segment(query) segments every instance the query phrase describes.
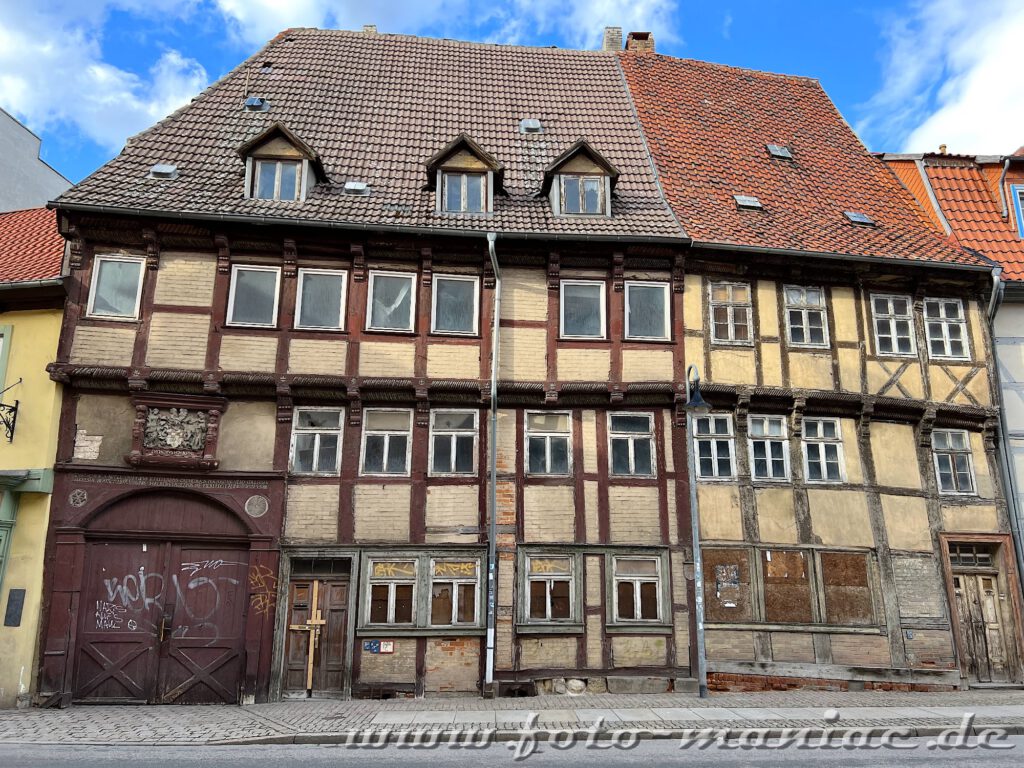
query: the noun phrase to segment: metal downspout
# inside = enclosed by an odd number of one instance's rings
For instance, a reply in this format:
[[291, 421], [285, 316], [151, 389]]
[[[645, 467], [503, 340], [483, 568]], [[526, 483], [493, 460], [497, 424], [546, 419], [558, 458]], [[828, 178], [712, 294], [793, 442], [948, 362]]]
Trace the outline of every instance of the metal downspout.
[[491, 359], [489, 449], [489, 481], [488, 498], [489, 512], [488, 535], [486, 649], [485, 660], [485, 686], [484, 695], [494, 696], [494, 675], [496, 640], [496, 570], [497, 500], [496, 477], [497, 472], [498, 378], [500, 310], [502, 281], [495, 247], [497, 233], [487, 232], [488, 252], [495, 278], [494, 299], [492, 309], [492, 336]]
[[1002, 268], [997, 267], [992, 270], [993, 287], [988, 309], [992, 353], [995, 360], [994, 373], [996, 390], [1000, 397], [1000, 406], [998, 410], [1000, 436], [999, 461], [1003, 484], [1006, 494], [1009, 519], [1018, 573], [1024, 573], [1024, 542], [1021, 529], [1021, 513], [1017, 485], [1011, 462], [1012, 453], [1002, 395], [1003, 391], [1000, 374], [994, 321], [1002, 301], [1005, 285], [1001, 280]]

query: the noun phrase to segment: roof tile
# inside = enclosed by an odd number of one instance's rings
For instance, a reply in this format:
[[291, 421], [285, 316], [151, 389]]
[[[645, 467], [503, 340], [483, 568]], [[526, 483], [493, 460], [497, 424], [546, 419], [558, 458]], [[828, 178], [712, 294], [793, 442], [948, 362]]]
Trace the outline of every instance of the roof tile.
[[61, 276], [64, 249], [64, 241], [57, 229], [55, 212], [43, 208], [0, 213], [0, 283], [17, 282], [53, 278]]

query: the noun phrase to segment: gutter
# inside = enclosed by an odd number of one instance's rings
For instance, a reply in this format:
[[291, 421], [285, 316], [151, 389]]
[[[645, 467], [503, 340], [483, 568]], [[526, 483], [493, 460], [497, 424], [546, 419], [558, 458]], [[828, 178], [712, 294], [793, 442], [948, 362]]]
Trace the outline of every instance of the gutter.
[[[1017, 572], [1024, 573], [1024, 531], [1022, 533], [1019, 489], [1010, 462], [1012, 451], [1006, 418], [1005, 407], [999, 407], [998, 413], [1000, 437], [998, 454], [1001, 477], [1006, 496], [1006, 500], [1012, 538], [1015, 549]], [[1002, 388], [994, 323], [1004, 295], [1005, 282], [1001, 280], [1001, 268], [997, 267], [992, 270], [993, 286], [988, 308], [988, 315], [990, 334], [991, 353], [996, 364], [993, 369], [994, 384], [1002, 402]]]
[[7, 282], [0, 282], [0, 292], [7, 291], [37, 289], [64, 286], [65, 280], [64, 276], [59, 278], [52, 278], [21, 281]]
[[493, 690], [496, 647], [496, 605], [497, 585], [496, 580], [497, 558], [496, 553], [497, 519], [497, 491], [496, 486], [497, 464], [498, 390], [499, 339], [501, 292], [501, 273], [496, 254], [497, 233], [489, 231], [486, 235], [490, 260], [495, 277], [494, 299], [492, 309], [491, 379], [490, 385], [489, 474], [488, 503], [489, 507], [488, 536], [486, 645], [484, 695], [496, 696], [497, 691]]

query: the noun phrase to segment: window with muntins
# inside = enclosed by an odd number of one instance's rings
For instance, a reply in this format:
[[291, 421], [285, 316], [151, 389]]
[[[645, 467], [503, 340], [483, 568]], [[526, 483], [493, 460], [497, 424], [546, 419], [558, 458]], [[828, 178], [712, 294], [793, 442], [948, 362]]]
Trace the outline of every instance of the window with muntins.
[[653, 418], [651, 414], [613, 413], [609, 415], [609, 429], [611, 474], [622, 476], [654, 476], [654, 449]]
[[95, 259], [87, 313], [91, 317], [130, 320], [138, 319], [144, 267], [144, 258], [99, 255]]
[[540, 555], [527, 555], [526, 561], [528, 601], [527, 620], [533, 622], [565, 622], [572, 621], [574, 617], [574, 596], [575, 560], [571, 557]]
[[409, 471], [409, 454], [411, 447], [412, 412], [404, 410], [366, 409], [364, 413], [363, 426], [361, 475], [407, 475]]
[[560, 285], [561, 293], [561, 337], [566, 338], [592, 338], [601, 339], [605, 338], [605, 284], [599, 281], [563, 280]]
[[431, 414], [431, 474], [436, 475], [475, 474], [476, 468], [477, 412], [462, 410], [433, 410]]
[[571, 431], [570, 414], [563, 412], [554, 413], [544, 412], [526, 412], [526, 441], [527, 473], [534, 475], [568, 475], [571, 467]]
[[570, 174], [561, 174], [560, 178], [561, 190], [561, 212], [567, 214], [605, 214], [604, 195], [604, 178], [599, 176], [589, 176]]
[[785, 418], [780, 416], [749, 416], [749, 438], [751, 457], [751, 473], [753, 478], [759, 480], [785, 480], [789, 476], [787, 430]]
[[718, 282], [710, 284], [710, 302], [712, 333], [712, 340], [719, 343], [752, 344], [751, 321], [752, 314], [751, 291], [749, 284]]
[[478, 625], [477, 598], [479, 587], [480, 562], [477, 558], [461, 560], [431, 560], [431, 605], [430, 622], [432, 626]]
[[967, 330], [962, 301], [958, 299], [924, 299], [924, 318], [930, 358], [967, 359], [969, 355], [967, 337]]
[[668, 340], [670, 336], [669, 287], [668, 283], [629, 281], [625, 281], [625, 324], [624, 335], [627, 340]]
[[433, 278], [433, 297], [431, 331], [435, 333], [459, 335], [472, 335], [477, 333], [479, 292], [478, 287], [479, 283], [478, 278], [470, 276], [452, 276], [435, 274]]
[[367, 314], [367, 330], [408, 332], [413, 330], [414, 324], [415, 294], [415, 273], [396, 273], [376, 271], [371, 270], [369, 274], [369, 310]]
[[805, 478], [807, 482], [842, 482], [844, 478], [844, 462], [841, 429], [838, 419], [814, 418], [805, 418], [802, 425], [805, 466]]
[[937, 429], [932, 431], [932, 444], [936, 475], [940, 493], [949, 494], [975, 494], [975, 487], [969, 434], [963, 430], [941, 430]]
[[252, 197], [267, 200], [293, 201], [299, 199], [300, 195], [301, 173], [301, 162], [288, 160], [256, 159], [255, 164]]
[[824, 292], [821, 288], [792, 286], [784, 286], [786, 308], [787, 328], [789, 341], [792, 346], [821, 347], [828, 347], [828, 331]]
[[368, 624], [385, 625], [413, 625], [415, 620], [415, 592], [417, 576], [417, 561], [412, 559], [408, 560], [382, 560], [372, 559], [368, 565], [369, 587], [367, 612]]
[[314, 474], [335, 475], [339, 471], [341, 454], [340, 450], [342, 434], [342, 411], [338, 409], [306, 408], [297, 408], [294, 412], [291, 450], [292, 454], [291, 463], [292, 472], [300, 474]]
[[613, 573], [615, 604], [615, 620], [619, 622], [660, 622], [662, 617], [661, 598], [661, 558], [629, 557], [613, 557]]
[[479, 213], [486, 211], [487, 187], [487, 174], [481, 173], [443, 172], [443, 210], [447, 212], [464, 213]]
[[276, 267], [250, 266], [233, 266], [228, 311], [228, 325], [256, 327], [276, 327], [279, 299], [280, 268]]
[[343, 330], [344, 320], [347, 272], [340, 270], [299, 269], [296, 308], [296, 327], [301, 329], [320, 330]]
[[913, 305], [910, 296], [872, 295], [871, 300], [875, 331], [876, 349], [878, 354], [907, 356], [915, 354], [916, 350], [913, 328]]
[[709, 415], [692, 418], [698, 477], [705, 479], [729, 479], [735, 476], [734, 459], [734, 438], [732, 418], [730, 415]]

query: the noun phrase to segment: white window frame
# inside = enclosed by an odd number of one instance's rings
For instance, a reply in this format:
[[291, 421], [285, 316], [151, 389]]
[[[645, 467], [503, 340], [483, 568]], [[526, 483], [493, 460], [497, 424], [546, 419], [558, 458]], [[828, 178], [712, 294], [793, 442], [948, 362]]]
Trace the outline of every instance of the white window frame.
[[[653, 478], [657, 476], [657, 448], [655, 436], [654, 414], [643, 412], [627, 412], [609, 411], [607, 415], [608, 449], [608, 471], [610, 477], [627, 478], [633, 477], [642, 478]], [[626, 439], [628, 443], [628, 458], [630, 470], [627, 474], [613, 472], [612, 447], [614, 439]], [[618, 416], [648, 418], [649, 428], [646, 433], [634, 432], [617, 432], [613, 430], [613, 418]], [[634, 443], [638, 440], [647, 440], [650, 444], [651, 466], [651, 473], [636, 473], [635, 468], [635, 450]]]
[[[278, 324], [278, 319], [280, 303], [281, 275], [281, 268], [276, 266], [241, 264], [236, 264], [232, 266], [226, 322], [226, 326], [235, 327], [276, 328]], [[273, 320], [269, 323], [251, 323], [237, 322], [232, 319], [235, 305], [237, 276], [242, 271], [271, 272], [275, 274], [275, 280], [273, 314]]]
[[[802, 422], [802, 443], [804, 466], [804, 480], [809, 484], [837, 484], [846, 482], [847, 478], [841, 423], [839, 418], [805, 417]], [[827, 445], [836, 446], [839, 471], [839, 478], [827, 478], [827, 460], [825, 454]], [[811, 461], [809, 448], [813, 445], [818, 446], [819, 456], [817, 462], [821, 464], [823, 471], [822, 478], [816, 480], [811, 478], [810, 467]], [[823, 437], [823, 427], [824, 423], [832, 423], [835, 428], [836, 438]], [[815, 437], [808, 437], [807, 430], [809, 423], [819, 423], [819, 435]]]
[[[559, 286], [559, 335], [561, 339], [574, 340], [603, 340], [607, 338], [606, 295], [606, 284], [603, 280], [583, 279], [562, 279]], [[568, 285], [598, 286], [600, 290], [599, 310], [600, 314], [600, 335], [579, 335], [566, 333], [565, 326], [565, 287]]]
[[[431, 305], [431, 333], [441, 335], [464, 336], [477, 336], [479, 331], [479, 304], [480, 300], [479, 277], [470, 275], [446, 274], [434, 273], [433, 278]], [[474, 299], [472, 329], [469, 331], [460, 331], [442, 330], [437, 328], [437, 302], [438, 298], [437, 283], [442, 280], [449, 280], [459, 282], [471, 282], [474, 287], [473, 295]]]
[[[488, 202], [489, 198], [488, 189], [490, 174], [484, 171], [441, 170], [442, 187], [441, 194], [441, 211], [445, 213], [451, 213], [467, 215], [478, 215], [489, 212]], [[468, 176], [479, 176], [481, 180], [481, 211], [472, 211], [465, 209], [468, 198]], [[460, 192], [460, 209], [456, 210], [448, 208], [448, 194], [449, 179], [453, 176], [458, 176], [461, 187]]]
[[[293, 474], [305, 476], [336, 476], [340, 474], [343, 441], [345, 409], [335, 407], [302, 407], [294, 407], [289, 459], [289, 471]], [[297, 439], [300, 434], [314, 434], [314, 468], [318, 463], [320, 448], [320, 435], [326, 433], [338, 435], [338, 445], [334, 469], [326, 472], [313, 470], [309, 471], [295, 470], [295, 456]], [[335, 412], [339, 415], [338, 429], [305, 427], [298, 427], [300, 412]]]
[[[365, 611], [365, 626], [382, 627], [410, 628], [419, 626], [418, 606], [417, 602], [420, 573], [419, 559], [415, 556], [403, 557], [397, 554], [391, 557], [372, 558], [368, 560], [364, 607]], [[412, 594], [411, 601], [412, 605], [411, 620], [407, 622], [396, 623], [394, 619], [396, 584], [412, 584]], [[372, 577], [373, 567], [376, 562], [413, 562], [415, 572], [413, 577], [390, 578], [384, 577]], [[383, 584], [388, 586], [388, 597], [387, 620], [383, 623], [373, 622], [371, 611], [373, 586]]]
[[[428, 470], [428, 476], [441, 477], [467, 477], [476, 476], [478, 472], [479, 430], [479, 411], [471, 409], [447, 408], [431, 409], [430, 416]], [[454, 447], [457, 436], [472, 434], [473, 442], [472, 456], [473, 460], [473, 469], [469, 472], [436, 472], [434, 468], [434, 440], [435, 436], [443, 435], [450, 436], [453, 448], [452, 455], [454, 459]], [[437, 413], [449, 413], [472, 414], [474, 421], [474, 425], [471, 433], [467, 430], [438, 430], [435, 425], [435, 418]]]
[[[304, 330], [323, 331], [344, 331], [347, 302], [347, 290], [348, 274], [347, 270], [299, 268], [296, 293], [295, 328]], [[301, 324], [302, 310], [302, 290], [306, 275], [333, 275], [342, 277], [338, 324], [334, 326], [314, 326]]]
[[[945, 496], [978, 496], [977, 478], [974, 465], [971, 435], [967, 430], [955, 429], [934, 429], [931, 436], [932, 444], [933, 465], [935, 473], [935, 479], [939, 494]], [[954, 483], [958, 485], [956, 478], [955, 457], [959, 455], [966, 456], [971, 486], [969, 490], [958, 489], [948, 490], [942, 488], [939, 461], [940, 455], [950, 455], [952, 463]], [[938, 433], [943, 433], [950, 437], [956, 433], [964, 437], [965, 449], [958, 449], [948, 448], [939, 450], [935, 446], [935, 438]]]
[[[251, 199], [267, 202], [273, 201], [280, 202], [299, 202], [303, 200], [304, 196], [306, 161], [289, 158], [268, 158], [253, 158], [253, 173], [249, 195]], [[282, 199], [280, 195], [281, 173], [281, 166], [286, 163], [296, 165], [296, 186], [294, 198]], [[260, 174], [260, 169], [263, 164], [275, 164], [274, 195], [270, 198], [258, 197]]]
[[[374, 332], [387, 333], [414, 333], [416, 325], [417, 274], [412, 272], [373, 270], [369, 270], [365, 330]], [[373, 315], [372, 308], [376, 276], [389, 277], [397, 277], [409, 280], [411, 286], [410, 291], [410, 303], [409, 328], [379, 328], [371, 325]]]
[[[756, 482], [784, 482], [789, 481], [791, 474], [789, 450], [789, 443], [788, 420], [783, 416], [767, 414], [749, 414], [748, 419], [748, 441], [749, 459], [751, 479]], [[758, 477], [755, 472], [755, 466], [754, 445], [759, 442], [764, 442], [766, 450], [766, 459], [770, 475], [766, 477]], [[782, 424], [782, 436], [753, 436], [753, 423], [757, 420], [763, 420], [766, 425], [770, 422], [777, 422]], [[771, 458], [771, 443], [780, 443], [782, 447], [782, 456], [784, 468], [784, 475], [780, 477], [773, 474], [772, 469], [775, 459]]]
[[[612, 555], [611, 577], [612, 581], [612, 601], [613, 605], [612, 624], [661, 624], [665, 622], [663, 601], [664, 585], [663, 579], [662, 558], [657, 556], [648, 556], [636, 554]], [[640, 584], [645, 583], [654, 583], [656, 587], [657, 601], [657, 615], [655, 619], [633, 618], [624, 618], [619, 616], [619, 601], [618, 586], [620, 582], [632, 582], [634, 589], [634, 605], [638, 611], [641, 604], [641, 591]], [[616, 566], [619, 560], [637, 560], [652, 561], [656, 563], [656, 576], [647, 576], [630, 575], [621, 577], [616, 574]]]
[[[607, 214], [606, 187], [606, 176], [600, 174], [560, 173], [558, 177], [559, 208], [561, 214], [568, 216], [595, 216]], [[571, 212], [566, 209], [565, 179], [576, 178], [579, 182], [579, 204], [580, 210], [576, 212]], [[583, 210], [586, 197], [584, 189], [584, 185], [587, 180], [596, 180], [599, 189], [598, 210], [592, 211]]]
[[[736, 449], [735, 432], [732, 414], [714, 413], [699, 415], [691, 415], [689, 424], [691, 436], [690, 450], [694, 452], [695, 469], [699, 480], [706, 481], [730, 481], [736, 479]], [[728, 427], [728, 434], [717, 434], [713, 432], [704, 433], [698, 432], [697, 425], [701, 419], [708, 419], [713, 420], [724, 419]], [[711, 443], [711, 456], [713, 467], [713, 474], [707, 475], [702, 473], [699, 446], [702, 441]], [[730, 470], [727, 475], [719, 473], [718, 465], [719, 457], [716, 443], [724, 442], [728, 445]]]
[[[909, 295], [895, 294], [869, 294], [872, 324], [872, 333], [874, 338], [876, 355], [890, 357], [913, 357], [917, 355], [917, 346], [913, 299]], [[900, 320], [905, 320], [909, 323], [910, 331], [910, 350], [906, 352], [901, 352], [896, 349], [898, 338], [895, 332], [895, 323]], [[878, 320], [886, 320], [889, 330], [888, 336], [892, 336], [894, 349], [889, 352], [881, 352]], [[908, 306], [908, 315], [893, 314], [892, 303], [894, 299], [906, 301]], [[887, 304], [887, 312], [881, 315], [877, 312], [875, 304], [876, 299], [886, 300]]]
[[[579, 574], [578, 558], [574, 553], [528, 552], [525, 556], [525, 574], [524, 617], [525, 623], [535, 625], [571, 625], [580, 623], [580, 618], [577, 614], [577, 581]], [[551, 618], [551, 581], [569, 581], [569, 615], [565, 618]], [[569, 573], [548, 575], [531, 573], [530, 566], [533, 558], [542, 559], [566, 559], [569, 563]], [[532, 598], [531, 584], [535, 582], [542, 582], [546, 583], [545, 594], [546, 603], [545, 610], [545, 618], [531, 618]]]
[[[141, 307], [141, 298], [146, 269], [145, 258], [140, 256], [112, 254], [102, 254], [96, 256], [93, 264], [87, 308], [87, 316], [91, 318], [121, 322], [136, 322], [139, 318]], [[129, 262], [139, 264], [139, 276], [135, 299], [134, 314], [130, 315], [117, 315], [95, 314], [94, 307], [100, 272], [99, 264], [103, 262]]]
[[[573, 441], [572, 437], [573, 427], [571, 411], [526, 411], [524, 417], [524, 443], [523, 447], [524, 471], [527, 476], [540, 477], [567, 477], [573, 475]], [[531, 438], [545, 437], [545, 466], [550, 470], [551, 462], [551, 452], [550, 447], [552, 438], [566, 439], [567, 444], [567, 471], [563, 473], [555, 473], [548, 471], [541, 473], [530, 472], [530, 458], [529, 447]], [[531, 431], [529, 427], [529, 418], [532, 414], [565, 416], [568, 421], [568, 430], [564, 432]]]
[[[450, 557], [430, 558], [429, 563], [429, 586], [428, 625], [432, 627], [475, 627], [480, 625], [481, 595], [481, 563], [479, 557], [471, 556], [463, 558]], [[433, 590], [435, 582], [452, 583], [453, 589], [452, 614], [448, 623], [440, 624], [433, 623]], [[476, 567], [476, 575], [472, 577], [442, 576], [434, 576], [435, 563], [452, 562], [466, 562], [473, 561]], [[457, 621], [460, 597], [458, 587], [462, 585], [472, 585], [474, 589], [474, 616], [471, 622]]]
[[[409, 477], [411, 470], [411, 456], [413, 437], [413, 410], [398, 408], [366, 408], [363, 412], [359, 467], [359, 476], [396, 477]], [[385, 437], [384, 450], [384, 465], [386, 466], [391, 436], [404, 435], [406, 439], [405, 469], [402, 473], [382, 472], [368, 472], [365, 468], [365, 457], [367, 440], [370, 435], [381, 435]], [[370, 429], [367, 427], [368, 421], [368, 414], [377, 412], [400, 413], [405, 414], [408, 418], [408, 424], [407, 431]]]
[[[815, 286], [783, 285], [783, 292], [785, 322], [788, 342], [790, 346], [801, 348], [826, 349], [830, 346], [830, 338], [825, 289], [821, 287]], [[810, 334], [809, 314], [815, 312], [820, 313], [823, 342], [809, 342]], [[800, 326], [803, 330], [806, 341], [802, 342], [794, 342], [792, 332], [791, 313], [800, 313]], [[808, 290], [815, 290], [819, 292], [821, 299], [820, 303], [816, 305], [807, 303], [806, 294]], [[803, 298], [802, 303], [790, 303], [789, 294], [791, 290], [800, 291]]]
[[[667, 341], [671, 339], [671, 299], [670, 287], [667, 282], [655, 281], [624, 281], [624, 338], [628, 340], [647, 341]], [[629, 312], [631, 287], [661, 288], [664, 294], [664, 316], [663, 321], [664, 331], [662, 336], [641, 336], [632, 333], [630, 327], [630, 316]]]
[[[961, 299], [943, 298], [926, 298], [923, 303], [924, 313], [922, 320], [924, 324], [929, 357], [930, 359], [951, 360], [971, 360], [971, 354], [965, 309]], [[949, 351], [951, 343], [950, 332], [950, 326], [960, 326], [963, 355], [954, 355]], [[959, 314], [959, 318], [947, 318], [943, 313], [945, 304], [956, 304]], [[930, 318], [928, 314], [928, 306], [933, 303], [940, 306], [940, 318]], [[941, 342], [944, 350], [944, 354], [933, 354], [932, 349], [933, 340]], [[937, 338], [933, 337], [931, 330], [933, 323], [941, 326], [941, 337]]]
[[[712, 344], [747, 346], [753, 346], [755, 333], [754, 328], [753, 295], [753, 286], [749, 283], [730, 281], [711, 281], [708, 285], [709, 307], [709, 333]], [[716, 336], [716, 325], [714, 317], [716, 307], [724, 307], [727, 311], [727, 318], [728, 338], [720, 338]], [[737, 308], [745, 309], [747, 317], [748, 339], [736, 339], [736, 326], [735, 317]], [[729, 301], [719, 301], [714, 298], [715, 289], [723, 286], [729, 288]], [[733, 299], [734, 288], [746, 288], [748, 298], [746, 302], [737, 301]]]

